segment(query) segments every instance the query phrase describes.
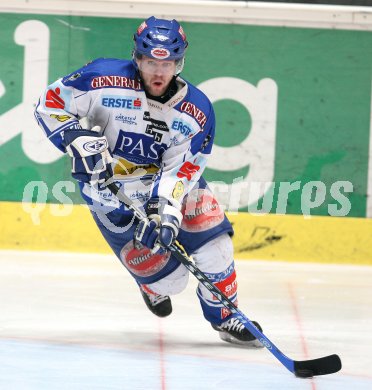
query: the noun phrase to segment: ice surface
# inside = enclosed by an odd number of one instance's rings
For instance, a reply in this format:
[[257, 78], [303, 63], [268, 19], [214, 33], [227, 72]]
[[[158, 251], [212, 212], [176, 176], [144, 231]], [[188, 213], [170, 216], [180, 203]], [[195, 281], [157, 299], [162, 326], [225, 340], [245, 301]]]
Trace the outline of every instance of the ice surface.
[[343, 362], [341, 373], [310, 379], [295, 378], [265, 349], [246, 349], [226, 344], [203, 318], [195, 292], [197, 281], [190, 275], [190, 284], [183, 293], [172, 298], [174, 310], [171, 317], [160, 319], [151, 314], [145, 306], [135, 283], [114, 256], [107, 256], [38, 252], [0, 251], [0, 389], [31, 390], [139, 389], [154, 390], [264, 389], [353, 390], [372, 390], [372, 375], [370, 369], [372, 361], [372, 267], [336, 265], [298, 264], [281, 262], [237, 261], [240, 307], [247, 316], [260, 322], [266, 335], [290, 358], [299, 360], [315, 358], [335, 353], [339, 354]]

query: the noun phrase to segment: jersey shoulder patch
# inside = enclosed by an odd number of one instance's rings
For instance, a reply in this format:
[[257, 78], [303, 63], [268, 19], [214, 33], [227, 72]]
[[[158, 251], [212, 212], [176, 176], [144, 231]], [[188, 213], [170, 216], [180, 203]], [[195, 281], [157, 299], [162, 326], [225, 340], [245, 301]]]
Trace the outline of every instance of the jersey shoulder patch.
[[186, 81], [188, 85], [188, 91], [184, 99], [177, 105], [177, 109], [182, 112], [184, 112], [193, 118], [194, 118], [201, 128], [204, 128], [208, 119], [213, 111], [212, 105], [208, 97], [200, 90], [194, 86], [190, 83]]
[[[66, 76], [62, 79], [62, 83], [66, 86], [70, 86], [83, 91], [88, 91], [97, 88], [116, 86], [122, 86], [127, 87], [125, 85], [136, 86], [140, 89], [139, 82], [135, 84], [136, 73], [132, 61], [112, 58], [99, 58], [94, 60]], [[132, 82], [126, 82], [126, 80], [131, 80]]]

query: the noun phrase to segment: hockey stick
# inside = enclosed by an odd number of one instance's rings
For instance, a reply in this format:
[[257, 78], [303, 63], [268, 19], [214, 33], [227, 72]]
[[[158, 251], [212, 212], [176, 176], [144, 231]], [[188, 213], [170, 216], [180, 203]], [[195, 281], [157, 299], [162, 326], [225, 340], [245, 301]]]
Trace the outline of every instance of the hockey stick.
[[[253, 324], [234, 304], [229, 298], [225, 296], [189, 258], [179, 245], [173, 244], [169, 249], [173, 256], [191, 272], [218, 300], [222, 304], [233, 313], [238, 315], [239, 319], [254, 336], [291, 372], [298, 377], [305, 378], [321, 375], [331, 374], [337, 372], [341, 369], [341, 361], [338, 355], [335, 354], [311, 360], [296, 361], [291, 359], [284, 354], [261, 332]], [[106, 182], [107, 186], [118, 199], [133, 212], [136, 218], [142, 220], [147, 218], [140, 209], [136, 207], [131, 199], [127, 197], [124, 193], [120, 192], [116, 184], [112, 182], [112, 177]]]

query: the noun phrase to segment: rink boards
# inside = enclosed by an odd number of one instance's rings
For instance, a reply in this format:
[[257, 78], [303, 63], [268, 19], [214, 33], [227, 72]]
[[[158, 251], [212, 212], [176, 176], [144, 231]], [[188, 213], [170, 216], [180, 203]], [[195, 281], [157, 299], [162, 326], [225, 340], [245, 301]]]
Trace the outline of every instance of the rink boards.
[[[76, 183], [70, 180], [70, 163], [45, 138], [33, 118], [33, 109], [41, 92], [47, 84], [96, 57], [129, 57], [133, 46], [129, 38], [141, 21], [151, 13], [181, 19], [191, 44], [184, 76], [208, 94], [215, 107], [218, 125], [214, 150], [204, 174], [209, 183], [223, 184], [219, 194], [238, 193], [243, 182], [269, 184], [265, 189], [271, 204], [270, 214], [260, 216], [249, 213], [229, 214], [236, 233], [234, 239], [236, 258], [341, 263], [372, 264], [372, 246], [370, 238], [372, 210], [372, 135], [371, 76], [372, 13], [368, 7], [345, 7], [212, 1], [187, 2], [117, 1], [107, 4], [105, 0], [89, 1], [3, 1], [0, 7], [2, 27], [0, 46], [5, 54], [0, 71], [0, 170], [0, 249], [51, 250], [108, 253], [109, 249], [94, 224], [86, 207], [79, 205], [81, 199]], [[238, 204], [240, 211], [259, 204], [263, 198], [244, 190]], [[31, 182], [38, 183], [38, 190], [25, 191]], [[341, 212], [348, 217], [331, 216]], [[314, 206], [304, 211], [304, 204]], [[36, 198], [37, 204], [26, 203]], [[71, 200], [74, 206], [65, 203]]]
[[[254, 259], [333, 263], [372, 264], [372, 241], [370, 236], [372, 229], [372, 220], [361, 218], [327, 217], [318, 216], [306, 217], [298, 215], [254, 215], [242, 212], [228, 215], [235, 229], [234, 241], [235, 257], [241, 259]], [[99, 253], [110, 253], [110, 249], [100, 234], [93, 220], [87, 207], [79, 205], [70, 206], [51, 204], [26, 204], [7, 202], [0, 202], [0, 213], [2, 220], [0, 231], [0, 249], [48, 250]]]

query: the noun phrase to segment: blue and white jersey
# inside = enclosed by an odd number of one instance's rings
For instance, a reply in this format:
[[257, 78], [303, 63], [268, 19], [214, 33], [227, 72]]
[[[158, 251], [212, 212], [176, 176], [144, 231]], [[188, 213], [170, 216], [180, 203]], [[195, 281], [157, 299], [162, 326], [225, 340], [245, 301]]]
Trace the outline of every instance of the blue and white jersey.
[[[184, 197], [199, 179], [206, 165], [206, 158], [210, 154], [214, 138], [215, 118], [211, 102], [200, 90], [181, 78], [177, 77], [178, 91], [170, 100], [163, 104], [147, 98], [132, 62], [127, 60], [100, 58], [50, 85], [40, 99], [35, 112], [36, 118], [50, 140], [56, 147], [65, 152], [64, 133], [81, 127], [79, 120], [86, 118], [90, 128], [100, 125], [100, 133], [106, 136], [114, 159], [113, 169], [116, 177], [120, 178], [123, 190], [133, 199], [146, 200], [152, 196], [160, 196], [166, 198], [176, 207], [180, 208]], [[82, 190], [83, 195], [88, 202], [94, 192], [86, 184]]]

